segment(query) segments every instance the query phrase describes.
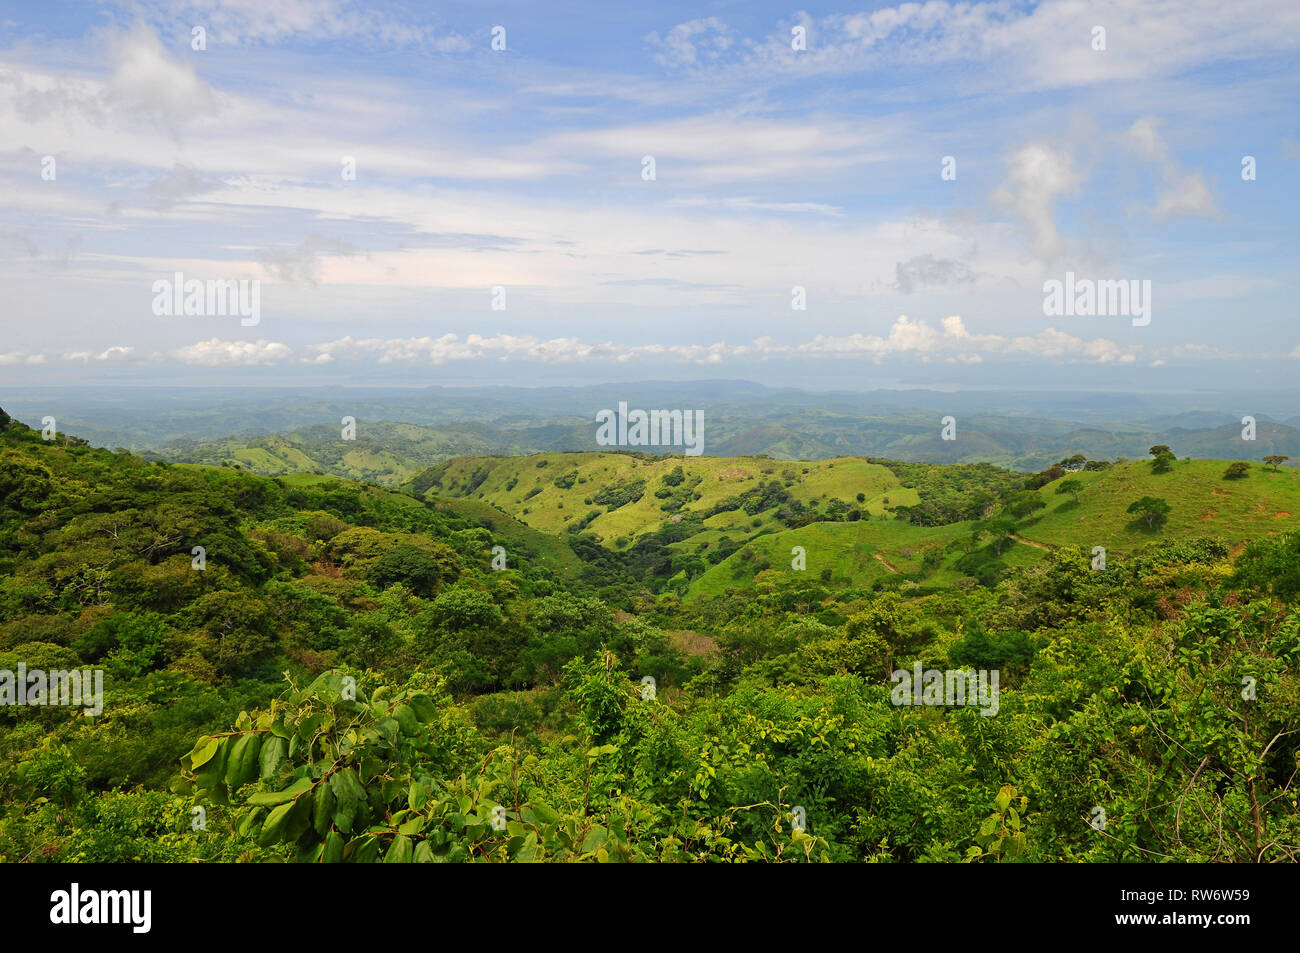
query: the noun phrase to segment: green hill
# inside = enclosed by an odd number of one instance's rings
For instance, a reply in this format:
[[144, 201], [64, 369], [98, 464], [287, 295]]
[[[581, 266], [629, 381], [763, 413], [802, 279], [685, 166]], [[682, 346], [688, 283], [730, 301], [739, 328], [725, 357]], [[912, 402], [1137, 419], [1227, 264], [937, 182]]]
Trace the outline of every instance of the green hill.
[[141, 454], [144, 459], [212, 465], [235, 465], [258, 474], [274, 476], [320, 473], [394, 487], [438, 460], [460, 455], [489, 452], [520, 453], [525, 447], [515, 445], [493, 429], [474, 424], [430, 427], [397, 421], [358, 421], [354, 440], [343, 440], [340, 426], [319, 425], [283, 434], [242, 434], [216, 439], [178, 439]]
[[[1116, 558], [1160, 540], [1213, 538], [1233, 546], [1295, 527], [1300, 509], [1300, 473], [1287, 467], [1276, 473], [1254, 463], [1244, 480], [1224, 479], [1225, 460], [1181, 460], [1167, 474], [1153, 474], [1150, 461], [1132, 461], [1104, 470], [1070, 472], [1033, 491], [1023, 490], [1026, 477], [989, 466], [901, 463], [845, 457], [816, 461], [779, 461], [764, 457], [656, 457], [642, 454], [593, 452], [454, 458], [420, 473], [404, 486], [409, 492], [450, 505], [483, 504], [546, 537], [579, 534], [617, 552], [647, 552], [642, 561], [690, 599], [706, 599], [733, 590], [765, 589], [812, 580], [837, 589], [899, 584], [931, 587], [994, 581], [1011, 568], [1039, 563], [1052, 548], [1102, 546]], [[1145, 495], [1164, 499], [1171, 508], [1166, 525], [1150, 530], [1126, 509]], [[1017, 511], [1016, 494], [1027, 494], [1042, 505], [1029, 512]], [[1067, 478], [1080, 482], [1079, 500], [1057, 491]], [[791, 568], [795, 546], [804, 547], [805, 570]], [[1002, 517], [1011, 521], [1003, 533], [996, 524]]]
[[[759, 515], [739, 509], [708, 514], [731, 499], [756, 490], [763, 484], [776, 483], [794, 501], [804, 504], [837, 502], [877, 515], [917, 502], [916, 492], [903, 488], [898, 477], [885, 466], [852, 457], [794, 463], [766, 458], [660, 457], [638, 454], [592, 452], [588, 453], [549, 453], [523, 457], [477, 457], [452, 459], [422, 472], [405, 485], [417, 495], [442, 498], [459, 497], [488, 501], [532, 527], [554, 533], [581, 527], [608, 546], [620, 548], [681, 518], [686, 512], [701, 515], [706, 532], [718, 537], [729, 532], [748, 534], [772, 522], [772, 514]], [[679, 468], [683, 482], [665, 483]]]
[[[1255, 462], [1245, 478], [1237, 480], [1224, 479], [1227, 460], [1179, 460], [1167, 474], [1153, 474], [1150, 461], [1134, 461], [1106, 471], [1069, 474], [1085, 486], [1076, 504], [1070, 496], [1056, 494], [1060, 479], [1038, 490], [1047, 508], [1018, 532], [1022, 537], [1050, 545], [1105, 546], [1108, 551], [1129, 552], [1159, 537], [1169, 538], [1207, 536], [1235, 544], [1294, 529], [1300, 524], [1300, 471], [1286, 467], [1275, 473]], [[1156, 533], [1144, 528], [1126, 511], [1129, 504], [1145, 495], [1165, 499], [1171, 507], [1167, 524]]]

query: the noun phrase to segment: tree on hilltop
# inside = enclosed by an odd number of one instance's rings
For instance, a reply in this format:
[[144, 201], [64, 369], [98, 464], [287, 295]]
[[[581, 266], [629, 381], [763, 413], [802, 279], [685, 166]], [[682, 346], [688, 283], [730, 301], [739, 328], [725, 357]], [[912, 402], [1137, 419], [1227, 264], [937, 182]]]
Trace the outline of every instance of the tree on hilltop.
[[1061, 482], [1058, 486], [1055, 492], [1059, 495], [1064, 494], [1072, 494], [1075, 503], [1079, 503], [1079, 494], [1084, 488], [1082, 481], [1075, 479], [1068, 479]]
[[1163, 499], [1150, 496], [1146, 496], [1131, 503], [1126, 512], [1136, 515], [1145, 522], [1149, 530], [1154, 530], [1164, 525], [1171, 509], [1170, 505]]

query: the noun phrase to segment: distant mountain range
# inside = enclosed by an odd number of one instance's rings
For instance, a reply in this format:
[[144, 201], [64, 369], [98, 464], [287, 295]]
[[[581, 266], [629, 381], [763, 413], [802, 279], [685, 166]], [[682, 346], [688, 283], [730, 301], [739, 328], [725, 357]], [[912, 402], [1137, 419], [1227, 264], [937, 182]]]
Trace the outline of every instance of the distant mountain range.
[[[428, 388], [420, 390], [123, 389], [101, 392], [69, 388], [4, 394], [4, 404], [16, 418], [39, 428], [42, 416], [54, 416], [61, 431], [81, 434], [97, 445], [128, 448], [147, 457], [175, 462], [234, 464], [264, 474], [316, 472], [395, 485], [433, 464], [456, 456], [597, 450], [595, 413], [625, 401], [631, 408], [701, 410], [704, 416], [704, 455], [815, 460], [847, 455], [937, 463], [988, 462], [1023, 471], [1039, 470], [1075, 452], [1096, 459], [1139, 458], [1154, 444], [1169, 444], [1179, 457], [1259, 460], [1271, 453], [1300, 459], [1300, 418], [1272, 419], [1257, 410], [1256, 440], [1243, 441], [1241, 417], [1257, 405], [1284, 406], [1280, 397], [1217, 399], [1247, 411], [1185, 409], [1194, 398], [1187, 395], [1046, 394], [990, 392], [893, 391], [814, 393], [741, 382], [649, 382], [561, 388]], [[951, 415], [956, 420], [956, 440], [942, 440], [940, 418]], [[343, 417], [357, 419], [356, 441], [342, 440]]]

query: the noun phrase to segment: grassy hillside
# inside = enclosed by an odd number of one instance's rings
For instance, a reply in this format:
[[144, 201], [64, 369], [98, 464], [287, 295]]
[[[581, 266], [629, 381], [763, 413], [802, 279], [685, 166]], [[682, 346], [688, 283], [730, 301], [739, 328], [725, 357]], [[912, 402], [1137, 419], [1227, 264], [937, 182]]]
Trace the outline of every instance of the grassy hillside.
[[[677, 574], [670, 583], [690, 599], [706, 599], [726, 592], [817, 581], [834, 588], [868, 588], [882, 584], [940, 586], [994, 580], [1007, 571], [1039, 562], [1054, 548], [1103, 546], [1118, 557], [1156, 541], [1208, 537], [1234, 545], [1296, 527], [1300, 506], [1300, 472], [1285, 468], [1275, 474], [1256, 462], [1243, 480], [1225, 480], [1226, 460], [1180, 460], [1168, 474], [1154, 474], [1149, 460], [1127, 462], [1108, 470], [1072, 472], [1030, 493], [1044, 505], [1031, 513], [1012, 514], [1012, 495], [1023, 492], [1021, 477], [993, 468], [891, 463], [853, 458], [792, 462], [759, 457], [691, 458], [605, 453], [549, 453], [520, 458], [478, 457], [451, 459], [420, 474], [406, 485], [414, 493], [460, 505], [476, 502], [509, 514], [545, 538], [579, 533], [619, 553], [670, 532], [662, 545]], [[990, 505], [968, 519], [939, 517], [935, 526], [896, 518], [919, 503], [972, 498], [983, 487]], [[1144, 495], [1165, 499], [1171, 508], [1167, 523], [1153, 531], [1126, 510]], [[1080, 481], [1079, 500], [1057, 491], [1067, 479]], [[983, 520], [1008, 518], [1012, 529], [991, 533]], [[805, 547], [806, 569], [792, 569], [792, 549]], [[762, 488], [776, 486], [783, 497], [772, 502]]]
[[[764, 458], [662, 457], [596, 452], [539, 454], [521, 458], [481, 457], [452, 459], [432, 468], [407, 484], [418, 495], [467, 498], [488, 501], [536, 529], [558, 533], [581, 523], [607, 546], [621, 548], [688, 512], [703, 514], [729, 498], [757, 488], [761, 483], [776, 481], [796, 500], [804, 503], [838, 501], [876, 516], [918, 501], [915, 491], [906, 489], [887, 467], [858, 459], [845, 458], [795, 463]], [[752, 515], [733, 510], [707, 517], [703, 522], [711, 534], [750, 533], [772, 523], [771, 514]], [[674, 500], [656, 495], [677, 468], [681, 468], [684, 482], [668, 490], [678, 490], [678, 500], [690, 493], [685, 503], [673, 511]], [[637, 494], [637, 484], [643, 484], [636, 498], [620, 504], [618, 497], [601, 503], [601, 491], [627, 487], [627, 496]]]
[[343, 441], [340, 426], [322, 425], [282, 434], [243, 434], [208, 440], [175, 440], [142, 455], [145, 459], [213, 465], [235, 465], [258, 474], [274, 476], [316, 473], [395, 486], [439, 460], [459, 455], [489, 452], [514, 453], [524, 449], [492, 429], [474, 423], [437, 428], [390, 421], [358, 421], [355, 440]]
[[[1006, 537], [984, 532], [978, 519], [940, 519], [941, 525], [922, 525], [893, 517], [925, 500], [973, 499], [977, 488], [986, 487], [990, 506], [978, 518], [997, 517], [1022, 478], [994, 468], [876, 462], [855, 458], [792, 462], [759, 457], [692, 458], [603, 453], [549, 453], [520, 458], [482, 457], [454, 458], [424, 472], [407, 484], [407, 489], [430, 498], [487, 504], [544, 534], [581, 533], [616, 551], [626, 551], [689, 518], [690, 523], [664, 546], [674, 567], [683, 569], [672, 581], [689, 598], [709, 598], [733, 589], [745, 590], [814, 579], [833, 587], [863, 588], [892, 580], [934, 587], [977, 578], [988, 582], [1011, 568], [1039, 563], [1053, 547], [1103, 545], [1110, 554], [1123, 555], [1157, 540], [1212, 537], [1233, 545], [1293, 527], [1300, 509], [1300, 473], [1286, 467], [1276, 474], [1255, 463], [1244, 480], [1224, 480], [1225, 460], [1179, 460], [1168, 474], [1153, 474], [1150, 461], [1132, 461], [1104, 471], [1073, 472], [1034, 491], [1044, 508], [1011, 518], [1015, 527]], [[1172, 508], [1166, 526], [1152, 531], [1126, 511], [1130, 503], [1146, 495], [1165, 499]], [[790, 502], [744, 504], [744, 494], [758, 495], [764, 486], [777, 485]], [[1082, 483], [1079, 500], [1056, 491], [1067, 478]], [[807, 567], [801, 572], [791, 567], [793, 547], [804, 546]], [[791, 508], [801, 504], [810, 508], [792, 519]], [[838, 518], [807, 520], [824, 512]]]
[[[1069, 476], [1085, 485], [1076, 504], [1071, 496], [1057, 494], [1059, 480], [1040, 488], [1039, 495], [1048, 507], [1019, 531], [1020, 536], [1050, 545], [1104, 546], [1110, 551], [1129, 552], [1159, 537], [1211, 536], [1235, 544], [1294, 529], [1300, 524], [1300, 471], [1286, 467], [1275, 473], [1255, 462], [1244, 479], [1224, 480], [1226, 460], [1179, 460], [1167, 474], [1153, 474], [1150, 461], [1134, 461], [1106, 471], [1074, 473]], [[1164, 498], [1171, 507], [1167, 524], [1159, 531], [1148, 530], [1125, 511], [1130, 503], [1144, 496]]]
[[[939, 527], [918, 527], [898, 520], [843, 523], [819, 523], [760, 536], [720, 563], [711, 567], [691, 584], [688, 593], [691, 598], [722, 595], [727, 589], [780, 584], [794, 581], [803, 573], [834, 586], [866, 587], [892, 576], [922, 572], [927, 555], [941, 556], [950, 542], [970, 533], [963, 524]], [[797, 545], [804, 548], [805, 568], [801, 571], [792, 568], [793, 550]]]

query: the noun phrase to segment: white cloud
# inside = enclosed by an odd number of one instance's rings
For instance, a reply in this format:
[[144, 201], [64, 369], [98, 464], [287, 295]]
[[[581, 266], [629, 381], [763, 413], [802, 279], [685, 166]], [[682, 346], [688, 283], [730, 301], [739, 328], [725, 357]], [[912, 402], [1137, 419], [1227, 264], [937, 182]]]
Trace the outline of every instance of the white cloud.
[[107, 88], [109, 101], [150, 118], [170, 124], [180, 124], [215, 109], [215, 100], [207, 85], [199, 79], [192, 65], [179, 62], [167, 55], [157, 37], [146, 28], [138, 27], [117, 42], [117, 66]]
[[284, 344], [259, 339], [255, 342], [243, 341], [224, 341], [215, 338], [176, 349], [170, 356], [175, 359], [187, 364], [216, 367], [269, 365], [279, 363], [292, 356], [292, 350]]
[[1171, 171], [1166, 174], [1166, 187], [1161, 193], [1153, 213], [1154, 219], [1161, 220], [1175, 215], [1208, 217], [1212, 217], [1219, 213], [1217, 205], [1200, 172], [1184, 173]]
[[655, 61], [666, 67], [692, 67], [717, 60], [731, 48], [734, 42], [734, 32], [722, 21], [715, 17], [707, 17], [681, 23], [670, 29], [662, 39], [654, 32], [645, 37], [647, 43], [658, 52], [653, 53]]
[[239, 44], [269, 44], [346, 38], [353, 41], [374, 42], [392, 46], [419, 46], [439, 52], [456, 52], [468, 49], [470, 44], [463, 36], [417, 23], [411, 15], [390, 15], [369, 4], [351, 0], [192, 0], [123, 0], [118, 4], [133, 15], [145, 14], [159, 25], [184, 27], [187, 34], [191, 25], [204, 25], [212, 43]]
[[1210, 217], [1218, 215], [1218, 208], [1200, 172], [1184, 172], [1170, 156], [1169, 151], [1159, 132], [1159, 121], [1151, 117], [1143, 117], [1134, 122], [1124, 137], [1128, 145], [1146, 161], [1160, 163], [1164, 186], [1152, 211], [1153, 217], [1157, 222], [1176, 215]]
[[[757, 44], [741, 39], [718, 67], [754, 81], [772, 75], [849, 74], [900, 67], [920, 67], [930, 70], [961, 67], [964, 91], [995, 92], [1055, 89], [1183, 76], [1197, 67], [1267, 56], [1283, 56], [1300, 48], [1300, 8], [1290, 0], [1235, 0], [1229, 16], [1220, 0], [1180, 0], [1173, 2], [1122, 0], [1086, 4], [1071, 0], [1043, 0], [1035, 4], [947, 2], [930, 0], [883, 7], [872, 11], [811, 18], [801, 13]], [[809, 42], [807, 51], [791, 51], [789, 26], [796, 21], [807, 25]], [[1106, 26], [1107, 50], [1092, 50], [1092, 26]]]
[[584, 341], [571, 337], [547, 339], [506, 334], [402, 338], [340, 339], [309, 347], [316, 354], [309, 362], [374, 359], [381, 364], [408, 362], [440, 365], [448, 362], [493, 359], [519, 359], [548, 364], [612, 361], [624, 364], [645, 358], [664, 358], [685, 363], [713, 365], [735, 358], [868, 358], [878, 363], [887, 356], [900, 355], [923, 359], [947, 354], [949, 360], [967, 364], [983, 363], [985, 353], [1102, 363], [1130, 363], [1143, 348], [1137, 345], [1124, 346], [1102, 338], [1086, 340], [1049, 327], [1036, 335], [1010, 337], [992, 334], [970, 334], [960, 316], [948, 316], [938, 328], [903, 315], [897, 318], [886, 336], [857, 333], [840, 336], [819, 334], [800, 344], [781, 344], [766, 336], [747, 344], [670, 345], [660, 344], [634, 345]]
[[1056, 227], [1053, 216], [1055, 204], [1058, 198], [1075, 193], [1086, 176], [1074, 170], [1072, 160], [1068, 154], [1045, 145], [1035, 144], [1019, 149], [1011, 158], [1009, 175], [993, 194], [994, 202], [1010, 209], [1024, 222], [1031, 232], [1035, 256], [1048, 265], [1060, 258], [1065, 253], [1065, 245]]

